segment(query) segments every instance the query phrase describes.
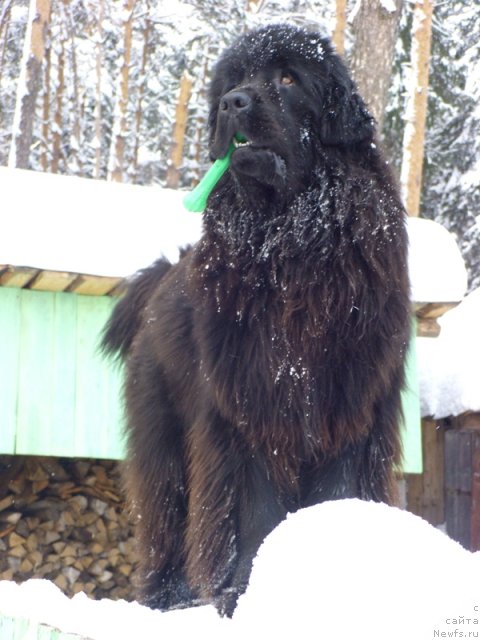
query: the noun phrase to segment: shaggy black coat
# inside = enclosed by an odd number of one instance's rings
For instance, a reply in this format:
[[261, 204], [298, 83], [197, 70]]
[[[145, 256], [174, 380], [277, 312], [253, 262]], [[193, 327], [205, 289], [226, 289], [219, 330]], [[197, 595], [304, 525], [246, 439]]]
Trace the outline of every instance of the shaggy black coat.
[[129, 499], [135, 514], [140, 553], [140, 600], [148, 605], [163, 609], [210, 601], [229, 615], [248, 581], [252, 559], [265, 536], [291, 511], [327, 500], [350, 497], [392, 502], [395, 467], [400, 458], [399, 429], [405, 353], [409, 330], [409, 289], [406, 266], [407, 243], [404, 214], [397, 189], [374, 141], [374, 124], [345, 67], [325, 37], [297, 28], [276, 24], [243, 35], [218, 61], [210, 88], [210, 146], [212, 158], [224, 156], [235, 133], [246, 139], [233, 153], [231, 166], [209, 198], [202, 239], [173, 266], [162, 259], [136, 276], [111, 316], [104, 338], [105, 349], [126, 356], [126, 399], [129, 449], [126, 476]]

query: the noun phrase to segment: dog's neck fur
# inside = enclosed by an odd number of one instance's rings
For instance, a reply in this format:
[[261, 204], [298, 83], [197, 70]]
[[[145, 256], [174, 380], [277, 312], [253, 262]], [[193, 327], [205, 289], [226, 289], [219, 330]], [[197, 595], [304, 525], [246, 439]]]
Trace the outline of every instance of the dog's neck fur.
[[[388, 276], [390, 265], [380, 263], [376, 251], [382, 243], [396, 242], [403, 233], [403, 209], [396, 193], [385, 176], [370, 173], [359, 166], [347, 173], [346, 164], [333, 157], [328, 162], [324, 155], [316, 165], [309, 188], [288, 199], [279, 198], [273, 204], [259, 197], [254, 203], [232, 184], [233, 177], [229, 175], [212, 196], [204, 216], [204, 235], [195, 251], [195, 288], [210, 296], [218, 311], [234, 312], [237, 318], [247, 316], [251, 298], [263, 298], [266, 304], [277, 302], [281, 305], [304, 307], [309, 298], [321, 295], [325, 306], [324, 323], [329, 316], [349, 322], [358, 311], [359, 302], [367, 289], [375, 288], [377, 281], [383, 283], [376, 292], [378, 306], [383, 306], [396, 285], [395, 279]], [[337, 292], [335, 301], [331, 296], [332, 291]], [[335, 279], [340, 280], [341, 286], [334, 283]], [[359, 264], [363, 275], [358, 274]], [[376, 196], [366, 195], [375, 191]], [[361, 316], [355, 320], [361, 324]]]

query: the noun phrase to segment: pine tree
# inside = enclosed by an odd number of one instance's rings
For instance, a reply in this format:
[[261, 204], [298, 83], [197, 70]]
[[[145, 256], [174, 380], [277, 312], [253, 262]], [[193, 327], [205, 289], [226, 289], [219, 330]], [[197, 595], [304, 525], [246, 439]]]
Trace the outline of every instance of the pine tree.
[[480, 76], [480, 14], [476, 0], [457, 0], [447, 3], [440, 3], [436, 6], [432, 47], [429, 102], [424, 170], [424, 187], [422, 195], [422, 212], [424, 216], [436, 220], [455, 234], [469, 271], [469, 290], [480, 286], [480, 84], [477, 80]]
[[[357, 4], [355, 12], [350, 18], [354, 43], [349, 57], [350, 67], [361, 94], [364, 98], [377, 122], [378, 131], [382, 130], [389, 88], [391, 82], [393, 62], [403, 4], [403, 0], [363, 0]], [[372, 37], [375, 41], [374, 50], [372, 46]]]

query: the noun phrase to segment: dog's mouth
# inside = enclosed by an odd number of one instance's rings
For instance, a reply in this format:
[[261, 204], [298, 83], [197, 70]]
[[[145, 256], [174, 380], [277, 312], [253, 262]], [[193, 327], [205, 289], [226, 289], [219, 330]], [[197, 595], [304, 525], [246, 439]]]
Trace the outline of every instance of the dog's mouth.
[[216, 136], [211, 149], [211, 155], [212, 159], [218, 159], [226, 156], [232, 143], [234, 147], [234, 150], [241, 148], [254, 147], [254, 142], [243, 134], [238, 132], [233, 135], [228, 135]]
[[246, 137], [241, 134], [237, 133], [233, 138], [232, 142], [235, 148], [248, 147], [253, 145], [252, 141], [247, 139]]

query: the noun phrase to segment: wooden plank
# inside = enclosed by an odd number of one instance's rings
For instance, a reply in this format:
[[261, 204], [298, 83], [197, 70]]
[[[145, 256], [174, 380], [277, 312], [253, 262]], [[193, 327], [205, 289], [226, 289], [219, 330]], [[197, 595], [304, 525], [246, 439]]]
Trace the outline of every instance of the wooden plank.
[[470, 550], [471, 546], [471, 496], [466, 494], [455, 494], [447, 490], [445, 502], [446, 518], [446, 529], [448, 536], [460, 543], [465, 549]]
[[422, 419], [423, 475], [412, 475], [407, 478], [407, 504], [408, 510], [420, 516], [436, 527], [445, 521], [444, 478], [444, 453], [445, 427], [440, 423], [431, 419]]
[[54, 341], [54, 295], [40, 292], [21, 290], [21, 330], [17, 426], [16, 454], [39, 454], [45, 450], [46, 443], [50, 442], [51, 434], [53, 390], [52, 386]]
[[466, 412], [453, 418], [453, 423], [456, 429], [475, 431], [480, 432], [480, 413], [474, 412]]
[[81, 275], [80, 275], [70, 287], [69, 291], [79, 294], [94, 296], [101, 296], [109, 294], [109, 292], [113, 290], [119, 285], [123, 278], [115, 277]]
[[480, 551], [480, 432], [472, 434], [473, 445], [472, 468], [472, 503], [471, 526], [471, 551]]
[[11, 287], [22, 288], [28, 285], [36, 276], [39, 272], [39, 270], [31, 267], [17, 267], [7, 266], [7, 268], [0, 277], [0, 285], [6, 287]]
[[54, 325], [53, 329], [55, 338], [54, 343], [52, 381], [53, 392], [51, 434], [49, 442], [45, 442], [46, 449], [42, 452], [49, 455], [62, 456], [76, 455], [74, 447], [76, 388], [76, 360], [77, 298], [74, 294], [62, 293], [51, 294], [54, 298]]
[[101, 332], [116, 302], [116, 298], [81, 296], [60, 292], [44, 292], [21, 289], [0, 288], [0, 363], [0, 453], [17, 454], [123, 458], [125, 449], [122, 439], [121, 371], [99, 353], [98, 346]]
[[39, 272], [32, 282], [27, 287], [33, 290], [44, 291], [64, 291], [78, 278], [77, 274], [64, 272], [43, 270]]
[[403, 460], [402, 471], [405, 473], [422, 473], [422, 440], [419, 383], [417, 366], [416, 343], [415, 336], [417, 331], [415, 319], [412, 320], [411, 338], [406, 360], [406, 383], [405, 388], [402, 392], [403, 422], [401, 428], [403, 455]]
[[453, 308], [459, 305], [459, 301], [455, 302], [440, 301], [438, 302], [431, 302], [427, 303], [423, 302], [415, 302], [414, 307], [417, 317], [422, 318], [436, 318], [440, 317]]
[[21, 290], [4, 288], [0, 290], [0, 306], [1, 310], [0, 317], [0, 453], [13, 455], [15, 448], [17, 413], [17, 397], [19, 362], [20, 334], [20, 302]]
[[78, 298], [77, 337], [77, 365], [75, 449], [79, 456], [112, 458], [123, 457], [122, 428], [120, 417], [120, 379], [112, 370], [112, 365], [99, 352], [99, 341], [103, 327], [111, 312], [115, 303], [115, 299], [82, 296]]
[[126, 292], [128, 284], [126, 278], [122, 278], [118, 284], [110, 291], [108, 293], [109, 296], [119, 297], [121, 296]]
[[101, 296], [106, 295], [121, 295], [125, 288], [124, 278], [119, 277], [101, 276], [39, 269], [30, 267], [18, 267], [10, 265], [0, 265], [0, 286], [22, 288], [28, 288], [39, 291], [67, 291], [85, 295]]
[[467, 549], [471, 549], [472, 513], [472, 436], [472, 432], [452, 429], [446, 433], [445, 444], [445, 475], [446, 507], [446, 522], [448, 535], [459, 542]]
[[429, 337], [434, 338], [440, 336], [441, 328], [437, 319], [433, 318], [418, 318], [417, 329], [417, 336], [422, 337]]

